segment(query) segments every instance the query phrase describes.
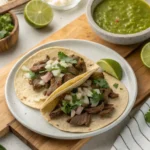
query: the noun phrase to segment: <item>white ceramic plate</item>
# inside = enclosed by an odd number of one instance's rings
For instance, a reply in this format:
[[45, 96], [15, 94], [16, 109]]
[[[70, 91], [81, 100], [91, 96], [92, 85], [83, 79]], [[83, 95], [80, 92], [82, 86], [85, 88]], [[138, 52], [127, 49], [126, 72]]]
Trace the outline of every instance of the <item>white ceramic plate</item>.
[[[9, 75], [6, 83], [5, 90], [6, 101], [11, 112], [18, 121], [26, 127], [35, 132], [45, 136], [54, 138], [63, 139], [79, 139], [97, 135], [107, 131], [115, 126], [123, 120], [128, 114], [133, 106], [136, 99], [137, 93], [137, 83], [135, 75], [133, 71], [129, 65], [119, 54], [112, 50], [111, 49], [99, 44], [93, 42], [81, 40], [61, 40], [59, 41], [55, 41], [41, 46], [31, 51], [21, 58], [14, 66], [11, 71]], [[51, 47], [53, 46], [60, 46], [72, 49], [77, 52], [91, 59], [96, 62], [100, 59], [105, 58], [111, 58], [117, 60], [121, 65], [123, 69], [123, 77], [122, 82], [124, 83], [128, 90], [129, 94], [129, 102], [127, 107], [123, 114], [114, 122], [107, 126], [101, 129], [92, 132], [86, 133], [74, 133], [64, 132], [59, 130], [47, 123], [41, 115], [39, 111], [28, 107], [20, 102], [20, 101], [16, 96], [14, 89], [14, 85], [13, 83], [15, 74], [18, 68], [23, 61], [36, 52], [44, 48]]]

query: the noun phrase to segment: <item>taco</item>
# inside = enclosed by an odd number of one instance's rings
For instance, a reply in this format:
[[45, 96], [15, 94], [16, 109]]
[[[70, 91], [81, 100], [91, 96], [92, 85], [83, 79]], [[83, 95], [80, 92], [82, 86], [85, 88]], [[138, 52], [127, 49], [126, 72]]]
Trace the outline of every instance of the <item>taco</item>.
[[59, 129], [64, 131], [73, 132], [90, 132], [104, 127], [108, 125], [114, 121], [123, 113], [127, 106], [128, 102], [128, 92], [125, 86], [119, 81], [115, 78], [108, 74], [107, 73], [93, 70], [75, 84], [67, 88], [64, 93], [61, 93], [52, 97], [44, 103], [41, 109], [41, 112], [43, 116], [50, 124]]
[[94, 62], [83, 56], [75, 52], [65, 48], [59, 47], [49, 47], [51, 48], [44, 49], [39, 51], [30, 57], [25, 61], [23, 62], [16, 73], [14, 81], [14, 85], [16, 94], [19, 99], [25, 104], [33, 108], [40, 109], [40, 108], [46, 99], [48, 97], [53, 95], [54, 94], [64, 90], [67, 87], [74, 83], [75, 81], [80, 79], [85, 74], [92, 69], [98, 67]]

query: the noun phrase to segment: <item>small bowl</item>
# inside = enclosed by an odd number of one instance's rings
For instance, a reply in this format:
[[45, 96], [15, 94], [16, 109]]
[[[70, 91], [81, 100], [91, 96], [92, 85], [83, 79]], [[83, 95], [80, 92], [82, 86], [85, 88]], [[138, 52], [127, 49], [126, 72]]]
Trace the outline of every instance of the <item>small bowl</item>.
[[13, 30], [9, 35], [2, 39], [0, 39], [0, 52], [6, 51], [10, 49], [12, 47], [17, 43], [19, 31], [19, 27], [18, 20], [16, 15], [10, 11], [11, 12], [8, 12], [11, 16], [13, 20], [14, 28]]
[[117, 34], [109, 32], [103, 29], [97, 25], [93, 18], [93, 12], [95, 8], [99, 3], [103, 1], [104, 0], [89, 0], [87, 6], [86, 13], [88, 20], [89, 23], [92, 28], [96, 33], [98, 36], [107, 41], [111, 43], [123, 45], [129, 45], [139, 43], [144, 41], [150, 37], [150, 28], [147, 29], [137, 33], [131, 34]]
[[53, 8], [57, 10], [67, 10], [71, 9], [75, 7], [79, 4], [81, 0], [74, 0], [74, 2], [70, 3], [72, 4], [61, 6], [57, 6], [52, 4], [46, 0], [42, 0], [47, 3]]

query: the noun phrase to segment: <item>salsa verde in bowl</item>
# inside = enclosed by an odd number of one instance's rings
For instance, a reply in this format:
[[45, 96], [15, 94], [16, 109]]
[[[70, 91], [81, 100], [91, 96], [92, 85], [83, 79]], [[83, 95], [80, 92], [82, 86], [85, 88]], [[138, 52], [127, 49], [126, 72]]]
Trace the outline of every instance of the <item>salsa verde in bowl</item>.
[[138, 43], [143, 41], [149, 38], [150, 36], [150, 6], [145, 1], [141, 0], [92, 0], [88, 2], [87, 9], [87, 16], [89, 23], [93, 29], [100, 37], [109, 42], [117, 44], [128, 45]]

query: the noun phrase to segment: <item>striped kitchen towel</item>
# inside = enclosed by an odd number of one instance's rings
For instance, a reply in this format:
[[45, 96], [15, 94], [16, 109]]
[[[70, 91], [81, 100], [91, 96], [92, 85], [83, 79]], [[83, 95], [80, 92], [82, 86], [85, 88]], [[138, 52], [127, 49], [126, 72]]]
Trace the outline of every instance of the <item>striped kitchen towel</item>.
[[129, 122], [122, 132], [120, 134], [114, 144], [111, 150], [150, 150], [150, 123], [146, 123], [145, 120], [144, 115], [149, 111], [150, 107], [150, 97], [143, 105], [137, 113], [132, 117], [131, 118]]

